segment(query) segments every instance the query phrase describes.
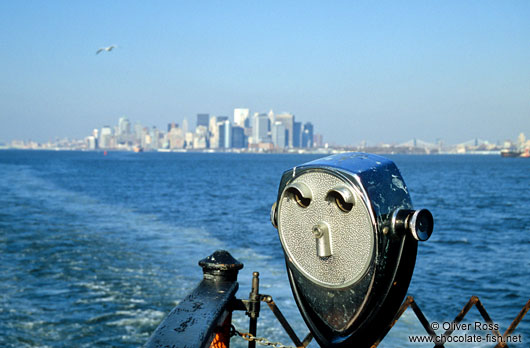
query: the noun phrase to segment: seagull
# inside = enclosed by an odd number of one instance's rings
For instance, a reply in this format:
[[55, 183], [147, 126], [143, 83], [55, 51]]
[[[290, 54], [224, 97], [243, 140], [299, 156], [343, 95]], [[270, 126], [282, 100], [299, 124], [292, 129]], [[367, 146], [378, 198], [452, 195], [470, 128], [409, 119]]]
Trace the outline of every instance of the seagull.
[[112, 45], [111, 46], [100, 48], [96, 51], [96, 54], [98, 54], [103, 51], [105, 51], [109, 52], [113, 49], [117, 47], [118, 46]]

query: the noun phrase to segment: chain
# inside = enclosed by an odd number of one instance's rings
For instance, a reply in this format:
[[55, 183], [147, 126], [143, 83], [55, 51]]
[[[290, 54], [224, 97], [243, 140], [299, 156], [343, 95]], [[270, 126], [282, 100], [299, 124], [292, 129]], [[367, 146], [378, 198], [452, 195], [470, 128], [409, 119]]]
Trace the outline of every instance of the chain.
[[286, 346], [279, 342], [272, 342], [267, 339], [262, 337], [258, 337], [254, 336], [250, 333], [242, 333], [237, 330], [233, 325], [231, 325], [230, 332], [230, 336], [232, 337], [236, 335], [240, 336], [242, 338], [247, 341], [254, 341], [263, 346], [266, 346], [278, 348], [296, 348], [298, 347], [290, 346]]

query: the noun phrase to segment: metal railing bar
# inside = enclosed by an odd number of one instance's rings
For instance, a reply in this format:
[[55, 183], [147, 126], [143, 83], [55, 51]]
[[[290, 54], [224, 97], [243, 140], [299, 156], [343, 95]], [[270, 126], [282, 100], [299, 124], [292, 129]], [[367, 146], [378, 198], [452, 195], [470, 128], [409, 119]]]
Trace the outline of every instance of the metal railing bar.
[[271, 296], [267, 295], [262, 295], [262, 301], [266, 303], [291, 339], [294, 344], [298, 347], [304, 346], [298, 337], [292, 328], [275, 303]]
[[503, 335], [503, 341], [498, 344], [497, 344], [495, 348], [500, 347], [506, 347], [506, 344], [502, 342], [506, 342], [507, 338], [510, 336], [529, 310], [530, 310], [530, 300], [529, 300], [516, 317], [512, 322], [508, 329], [507, 329]]
[[481, 315], [485, 320], [488, 325], [492, 328], [492, 333], [498, 337], [502, 337], [501, 336], [500, 332], [496, 329], [492, 319], [491, 318], [487, 312], [481, 301], [477, 298], [477, 301], [475, 305]]

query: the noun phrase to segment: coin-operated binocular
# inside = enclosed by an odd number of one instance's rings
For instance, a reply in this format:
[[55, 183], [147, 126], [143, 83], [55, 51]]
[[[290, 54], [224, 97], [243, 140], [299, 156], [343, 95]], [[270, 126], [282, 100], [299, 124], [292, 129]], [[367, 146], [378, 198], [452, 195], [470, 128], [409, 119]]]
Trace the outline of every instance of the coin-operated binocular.
[[412, 276], [417, 250], [417, 242], [427, 240], [433, 231], [433, 218], [429, 210], [413, 210], [410, 197], [401, 175], [393, 162], [380, 156], [360, 153], [347, 153], [324, 158], [292, 168], [283, 174], [279, 188], [278, 197], [271, 210], [271, 221], [278, 230], [286, 261], [288, 275], [295, 300], [306, 323], [320, 345], [327, 347], [368, 347], [385, 335], [392, 320], [405, 296]]

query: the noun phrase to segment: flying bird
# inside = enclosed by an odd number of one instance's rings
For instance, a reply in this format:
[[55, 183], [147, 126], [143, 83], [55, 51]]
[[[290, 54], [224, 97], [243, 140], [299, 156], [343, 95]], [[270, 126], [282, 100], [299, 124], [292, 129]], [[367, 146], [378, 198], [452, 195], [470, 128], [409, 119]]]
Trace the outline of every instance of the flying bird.
[[118, 46], [112, 45], [111, 46], [100, 48], [96, 51], [96, 54], [98, 54], [103, 51], [107, 51], [108, 52], [113, 51], [111, 50], [115, 48]]

